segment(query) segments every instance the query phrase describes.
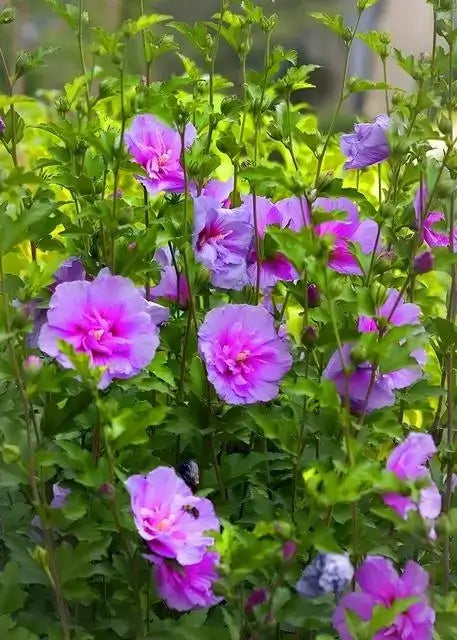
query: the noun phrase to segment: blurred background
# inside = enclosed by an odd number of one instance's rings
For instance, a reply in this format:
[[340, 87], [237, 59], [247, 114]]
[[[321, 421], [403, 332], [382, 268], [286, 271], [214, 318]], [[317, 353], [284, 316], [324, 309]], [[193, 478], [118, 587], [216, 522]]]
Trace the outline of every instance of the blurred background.
[[[355, 18], [355, 0], [258, 0], [268, 15], [274, 12], [279, 14], [279, 27], [275, 34], [275, 42], [298, 51], [300, 64], [314, 63], [322, 66], [313, 77], [318, 89], [305, 92], [299, 99], [310, 103], [324, 118], [334, 107], [334, 101], [338, 92], [343, 62], [343, 47], [336, 36], [309, 17], [309, 11], [334, 12], [343, 14], [347, 23], [352, 24]], [[11, 69], [19, 50], [47, 46], [59, 47], [59, 52], [49, 57], [47, 67], [27, 76], [19, 91], [32, 94], [39, 89], [60, 89], [64, 83], [80, 72], [75, 36], [66, 24], [54, 14], [44, 0], [0, 0], [0, 6], [14, 4], [18, 17], [13, 24], [2, 28], [1, 44]], [[377, 4], [365, 11], [360, 31], [378, 29], [391, 33], [393, 45], [415, 55], [431, 50], [432, 24], [431, 7], [423, 0], [380, 0]], [[139, 16], [140, 0], [84, 0], [84, 6], [89, 15], [91, 26], [101, 25], [108, 30], [116, 30], [126, 18]], [[144, 0], [145, 12], [159, 12], [173, 15], [176, 20], [192, 22], [207, 19], [219, 9], [219, 0]], [[361, 42], [355, 42], [351, 58], [349, 74], [382, 81], [382, 68]], [[373, 116], [384, 109], [384, 98], [381, 91], [355, 95], [346, 106], [346, 112]], [[217, 66], [218, 71], [233, 80], [239, 79], [238, 61], [234, 53], [223, 44], [220, 49]], [[182, 66], [175, 53], [162, 56], [153, 72], [153, 79], [162, 79], [172, 73], [182, 73]], [[392, 61], [388, 68], [388, 83], [409, 90], [408, 79]], [[139, 38], [137, 49], [134, 45], [129, 52], [129, 73], [141, 75], [143, 68]], [[255, 41], [248, 64], [251, 68], [260, 67], [263, 54], [261, 36]], [[193, 55], [184, 39], [182, 45], [184, 52]], [[0, 90], [5, 91], [4, 79], [0, 78]], [[70, 3], [77, 4], [77, 0], [65, 0]], [[181, 42], [179, 33], [174, 37]]]

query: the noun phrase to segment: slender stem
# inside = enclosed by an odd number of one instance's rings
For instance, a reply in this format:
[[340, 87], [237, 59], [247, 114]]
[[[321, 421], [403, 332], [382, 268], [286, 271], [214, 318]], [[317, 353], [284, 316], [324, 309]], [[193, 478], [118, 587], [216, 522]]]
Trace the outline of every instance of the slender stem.
[[386, 110], [387, 115], [390, 115], [390, 108], [388, 91], [387, 86], [387, 60], [385, 55], [382, 55], [381, 58], [383, 70], [383, 76], [384, 84], [386, 85], [384, 91], [385, 94]]
[[363, 11], [359, 9], [357, 20], [352, 32], [351, 38], [346, 46], [346, 52], [341, 86], [336, 108], [331, 121], [321, 153], [319, 154], [316, 173], [316, 185], [320, 174], [324, 158], [332, 135], [334, 130], [335, 123], [345, 98], [345, 93], [347, 77], [349, 65], [350, 54], [352, 47], [358, 28]]
[[293, 140], [291, 122], [291, 112], [290, 93], [288, 92], [286, 96], [287, 117], [288, 127], [288, 149], [296, 171], [299, 169], [298, 163], [295, 154], [293, 144]]
[[[11, 137], [11, 155], [14, 166], [18, 167], [17, 151], [16, 128], [16, 113], [13, 103], [10, 106], [10, 115]], [[2, 49], [0, 46], [0, 61], [3, 68], [9, 94], [12, 98], [14, 90], [14, 83], [9, 74], [9, 72], [5, 57]]]
[[[371, 256], [370, 263], [368, 271], [366, 278], [366, 284], [369, 285], [376, 257], [377, 250], [381, 236], [382, 223], [380, 218], [378, 225], [376, 237]], [[381, 212], [382, 200], [382, 185], [381, 166], [382, 165], [378, 164], [378, 192], [379, 212]]]
[[84, 78], [85, 91], [87, 108], [87, 116], [89, 120], [90, 115], [91, 105], [90, 100], [90, 96], [89, 83], [87, 75], [87, 68], [85, 60], [84, 52], [83, 33], [83, 0], [79, 0], [79, 17], [77, 34], [78, 38], [78, 45], [81, 67]]
[[[144, 205], [144, 218], [146, 230], [146, 232], [149, 228], [149, 204], [148, 193], [147, 189], [143, 185]], [[150, 283], [149, 272], [146, 276], [145, 285], [145, 292], [146, 300], [150, 301]]]
[[[142, 39], [143, 49], [145, 64], [145, 72], [146, 82], [148, 86], [150, 83], [150, 71], [151, 63], [148, 59], [147, 45], [146, 38], [145, 30], [142, 31]], [[144, 16], [144, 4], [143, 0], [140, 0], [140, 7], [141, 15]]]
[[244, 108], [240, 128], [238, 143], [238, 150], [237, 159], [234, 163], [234, 178], [232, 195], [231, 200], [231, 204], [232, 208], [237, 207], [241, 202], [238, 194], [237, 187], [239, 167], [239, 155], [241, 152], [243, 141], [248, 110], [247, 99], [246, 76], [246, 54], [244, 53], [241, 58], [242, 79], [242, 83], [244, 94], [243, 101], [244, 99]]
[[[30, 405], [24, 381], [22, 369], [17, 357], [13, 341], [11, 337], [7, 341], [9, 353], [21, 399], [26, 424], [27, 440], [28, 462], [27, 466], [29, 481], [31, 487], [34, 506], [40, 511], [42, 503], [36, 476], [36, 465], [32, 437], [32, 426], [37, 434], [38, 430], [36, 423], [33, 409]], [[70, 640], [70, 625], [66, 603], [63, 595], [59, 572], [55, 558], [53, 541], [51, 533], [44, 518], [42, 519], [44, 539], [49, 561], [50, 576], [55, 596], [57, 609], [61, 626], [61, 634], [62, 640]], [[10, 336], [12, 329], [9, 311], [9, 298], [4, 284], [3, 255], [0, 253], [0, 282], [2, 286], [2, 292], [6, 333]]]
[[210, 63], [209, 78], [209, 104], [210, 108], [208, 136], [206, 146], [206, 151], [209, 152], [211, 145], [212, 136], [214, 129], [214, 80], [216, 59], [219, 47], [221, 33], [225, 11], [225, 0], [220, 0], [219, 19], [215, 38], [214, 40]]
[[210, 444], [212, 459], [217, 481], [218, 482], [220, 494], [223, 500], [225, 501], [227, 497], [225, 488], [220, 467], [217, 458], [217, 454], [214, 436], [215, 435], [211, 434], [210, 439]]
[[[125, 101], [124, 73], [125, 69], [125, 56], [122, 65], [120, 68], [120, 89], [121, 111], [121, 127], [119, 145], [116, 154], [116, 159], [114, 169], [113, 200], [112, 217], [114, 228], [116, 227], [117, 221], [117, 213], [118, 191], [121, 161], [124, 144], [124, 139], [126, 124]], [[115, 271], [115, 230], [113, 229], [111, 237], [111, 267], [114, 274]]]

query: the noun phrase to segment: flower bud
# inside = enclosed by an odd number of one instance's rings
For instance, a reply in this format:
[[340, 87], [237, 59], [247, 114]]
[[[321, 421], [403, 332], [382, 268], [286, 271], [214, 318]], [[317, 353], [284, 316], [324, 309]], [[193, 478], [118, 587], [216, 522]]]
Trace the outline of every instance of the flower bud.
[[252, 614], [255, 607], [266, 602], [268, 596], [268, 592], [265, 588], [260, 588], [252, 591], [252, 592], [247, 599], [245, 605], [245, 611], [248, 615]]
[[16, 14], [16, 11], [14, 7], [10, 6], [6, 6], [0, 13], [0, 25], [3, 24], [8, 24], [13, 22], [15, 18]]
[[441, 116], [438, 122], [438, 127], [441, 133], [445, 134], [443, 135], [448, 135], [452, 134], [453, 128], [452, 123], [447, 117], [443, 116]]
[[57, 111], [60, 115], [62, 115], [66, 114], [70, 110], [70, 106], [69, 102], [66, 97], [59, 97], [55, 102], [55, 107]]
[[5, 132], [6, 128], [6, 126], [4, 121], [0, 116], [0, 137], [2, 137], [4, 132]]
[[99, 488], [99, 492], [100, 494], [108, 499], [112, 499], [114, 498], [115, 490], [114, 486], [110, 483], [103, 483]]
[[415, 256], [413, 265], [415, 274], [421, 274], [426, 273], [432, 270], [434, 266], [435, 260], [434, 255], [429, 251], [425, 251], [417, 256]]
[[288, 562], [292, 560], [295, 555], [297, 550], [297, 546], [296, 543], [291, 540], [289, 540], [283, 545], [281, 553], [285, 561]]
[[311, 326], [306, 327], [303, 332], [302, 335], [302, 339], [303, 345], [308, 346], [312, 346], [316, 341], [318, 337], [318, 333], [315, 327], [310, 325]]
[[304, 570], [300, 579], [296, 585], [296, 589], [299, 594], [306, 598], [314, 598], [328, 593], [339, 594], [348, 586], [354, 575], [354, 569], [347, 554], [341, 554], [330, 553], [326, 554], [318, 554]]
[[31, 373], [35, 373], [39, 371], [43, 366], [43, 362], [41, 358], [35, 355], [29, 355], [24, 362], [24, 368], [27, 372]]
[[358, 365], [366, 361], [367, 357], [367, 353], [365, 347], [364, 347], [360, 344], [356, 346], [351, 350], [350, 357], [351, 363], [355, 364], [353, 365]]
[[315, 308], [319, 306], [321, 302], [321, 298], [320, 291], [317, 285], [313, 283], [310, 283], [307, 288], [307, 296], [308, 308]]

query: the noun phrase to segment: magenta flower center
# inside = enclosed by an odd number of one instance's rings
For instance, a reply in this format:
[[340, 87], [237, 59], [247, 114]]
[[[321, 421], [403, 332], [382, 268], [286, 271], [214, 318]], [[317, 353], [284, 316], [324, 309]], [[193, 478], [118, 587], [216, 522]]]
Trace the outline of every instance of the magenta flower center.
[[205, 227], [199, 234], [197, 240], [197, 249], [201, 250], [203, 246], [207, 243], [216, 243], [223, 240], [232, 234], [232, 230], [223, 231], [218, 224], [211, 224]]
[[156, 509], [149, 509], [145, 507], [140, 509], [140, 514], [143, 520], [144, 530], [150, 535], [155, 536], [170, 530], [174, 525], [176, 521], [176, 516], [172, 513], [166, 514], [162, 513], [158, 513]]
[[105, 318], [102, 313], [95, 309], [91, 309], [90, 312], [83, 313], [83, 321], [78, 327], [80, 335], [80, 343], [78, 351], [83, 351], [93, 356], [97, 365], [97, 360], [111, 355], [115, 352], [124, 351], [128, 346], [128, 340], [116, 335], [115, 318]]
[[169, 163], [172, 156], [172, 150], [167, 150], [159, 154], [156, 154], [148, 160], [146, 168], [149, 174], [154, 177], [158, 177], [165, 169]]

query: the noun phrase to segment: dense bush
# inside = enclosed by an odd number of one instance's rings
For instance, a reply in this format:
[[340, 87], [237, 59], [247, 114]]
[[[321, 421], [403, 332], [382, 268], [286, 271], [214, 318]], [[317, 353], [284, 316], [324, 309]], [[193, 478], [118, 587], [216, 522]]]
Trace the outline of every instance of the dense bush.
[[[434, 0], [433, 53], [416, 60], [392, 49], [388, 34], [358, 33], [337, 16], [315, 14], [346, 46], [341, 95], [329, 130], [323, 133], [306, 104], [293, 104], [294, 92], [312, 88], [313, 66], [296, 66], [294, 52], [270, 45], [277, 21], [249, 1], [221, 0], [221, 12], [205, 23], [181, 24], [164, 15], [140, 15], [112, 35], [92, 25], [84, 7], [48, 0], [47, 5], [73, 28], [82, 74], [57, 91], [32, 98], [14, 93], [17, 80], [59, 52], [46, 48], [19, 54], [15, 69], [3, 69], [11, 94], [0, 98], [0, 273], [2, 286], [0, 374], [1, 512], [0, 633], [9, 640], [220, 639], [316, 638], [421, 640], [454, 638], [457, 631], [455, 465], [456, 236], [454, 213], [457, 160], [454, 135], [454, 2]], [[347, 62], [354, 38], [362, 38], [384, 62], [391, 54], [418, 84], [412, 96], [382, 83], [347, 77]], [[337, 139], [333, 128], [345, 100], [351, 93], [372, 90], [385, 94], [386, 112]], [[218, 46], [224, 38], [239, 58], [242, 84], [236, 88], [217, 73]], [[184, 75], [155, 83], [150, 67], [163, 55], [181, 55]], [[143, 43], [142, 77], [125, 75], [125, 55], [135, 38]], [[248, 70], [252, 33], [263, 34], [266, 57], [262, 71]], [[177, 31], [186, 36], [204, 62], [204, 69], [179, 53], [172, 35]], [[1, 31], [15, 18], [13, 9], [0, 10]], [[359, 16], [377, 0], [358, 0]], [[164, 37], [153, 34], [158, 22], [168, 25]], [[110, 78], [103, 66], [115, 64], [117, 75]], [[90, 51], [83, 46], [83, 34], [91, 36]]]

